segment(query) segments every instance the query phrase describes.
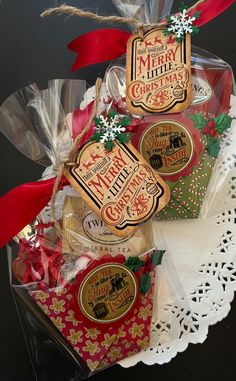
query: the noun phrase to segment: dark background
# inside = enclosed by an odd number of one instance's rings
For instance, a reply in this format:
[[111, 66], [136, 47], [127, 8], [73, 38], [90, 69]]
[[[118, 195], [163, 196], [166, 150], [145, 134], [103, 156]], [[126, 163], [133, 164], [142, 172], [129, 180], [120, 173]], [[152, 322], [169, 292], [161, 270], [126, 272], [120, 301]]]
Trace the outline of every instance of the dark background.
[[[16, 90], [34, 81], [44, 84], [47, 79], [54, 78], [69, 78], [73, 77], [86, 79], [89, 83], [93, 83], [98, 74], [102, 75], [107, 64], [101, 64], [96, 67], [85, 68], [74, 74], [70, 75], [70, 68], [75, 56], [66, 49], [66, 44], [78, 35], [100, 27], [96, 22], [73, 17], [55, 16], [45, 20], [38, 17], [44, 9], [62, 2], [46, 0], [1, 0], [0, 5], [0, 102]], [[208, 338], [202, 345], [190, 345], [186, 351], [180, 354], [168, 364], [160, 366], [156, 365], [149, 367], [143, 364], [127, 369], [116, 366], [91, 378], [95, 381], [103, 381], [133, 378], [139, 380], [144, 379], [153, 381], [157, 379], [198, 380], [204, 381], [211, 378], [217, 381], [229, 379], [235, 379], [236, 369], [235, 351], [236, 347], [236, 302], [233, 302], [228, 317], [218, 324], [210, 328]], [[6, 254], [3, 248], [0, 258], [0, 381], [33, 381], [33, 376], [16, 311], [9, 288]], [[236, 9], [235, 3], [231, 8], [203, 28], [199, 34], [193, 37], [193, 43], [225, 59], [235, 70], [236, 66], [236, 56], [234, 44], [235, 37]], [[42, 167], [25, 158], [0, 134], [0, 196], [18, 184], [38, 179], [42, 171]], [[94, 10], [104, 14], [110, 14], [115, 13], [111, 0], [88, 0], [74, 1], [70, 0], [70, 4], [86, 9]], [[0, 224], [4, 225], [4, 216], [1, 216]], [[187, 5], [193, 2], [185, 0]], [[56, 381], [64, 381], [58, 377]], [[180, 3], [176, 0], [175, 7]]]

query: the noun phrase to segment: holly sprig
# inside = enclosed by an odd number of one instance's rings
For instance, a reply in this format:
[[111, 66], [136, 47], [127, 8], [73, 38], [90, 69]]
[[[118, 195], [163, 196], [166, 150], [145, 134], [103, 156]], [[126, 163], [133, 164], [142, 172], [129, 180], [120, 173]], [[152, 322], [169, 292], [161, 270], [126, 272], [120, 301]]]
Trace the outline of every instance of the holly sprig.
[[104, 144], [104, 148], [109, 152], [111, 151], [115, 143], [116, 138], [120, 143], [127, 143], [130, 141], [131, 135], [130, 133], [126, 131], [128, 127], [131, 123], [131, 118], [124, 116], [119, 115], [115, 109], [114, 109], [109, 112], [106, 112], [98, 117], [94, 118], [95, 127], [95, 131], [91, 139], [97, 142], [100, 142]]
[[198, 113], [190, 117], [194, 123], [194, 127], [200, 130], [206, 138], [207, 144], [207, 151], [210, 156], [217, 158], [221, 147], [220, 144], [220, 137], [231, 125], [232, 117], [224, 113], [214, 118], [210, 119], [205, 118], [201, 113]]
[[171, 35], [175, 34], [176, 35], [175, 40], [179, 43], [186, 37], [186, 33], [196, 34], [199, 33], [200, 29], [195, 25], [192, 24], [200, 17], [201, 11], [197, 11], [193, 14], [190, 16], [187, 12], [187, 7], [183, 1], [182, 1], [180, 5], [176, 14], [168, 15], [166, 17], [167, 21], [167, 25], [164, 31], [165, 35]]
[[165, 252], [165, 250], [160, 250], [154, 249], [147, 259], [146, 258], [146, 262], [142, 261], [138, 256], [132, 257], [128, 257], [128, 258], [124, 263], [125, 266], [135, 273], [136, 272], [141, 271], [140, 284], [140, 292], [144, 295], [147, 293], [151, 285], [151, 277], [150, 273], [156, 266], [161, 264], [163, 256]]

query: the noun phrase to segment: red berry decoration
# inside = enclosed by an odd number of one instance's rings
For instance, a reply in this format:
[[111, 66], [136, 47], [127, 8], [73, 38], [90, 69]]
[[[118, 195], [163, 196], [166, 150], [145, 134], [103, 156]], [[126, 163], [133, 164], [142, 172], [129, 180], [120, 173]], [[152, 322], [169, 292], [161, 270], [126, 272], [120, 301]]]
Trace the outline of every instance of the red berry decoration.
[[214, 129], [216, 126], [216, 124], [214, 120], [209, 120], [207, 124], [207, 125], [209, 128], [210, 129]]
[[209, 130], [209, 128], [207, 126], [202, 129], [203, 134], [206, 134], [204, 135], [208, 134]]
[[216, 135], [216, 131], [215, 128], [212, 128], [210, 129], [208, 134], [212, 137], [214, 137]]

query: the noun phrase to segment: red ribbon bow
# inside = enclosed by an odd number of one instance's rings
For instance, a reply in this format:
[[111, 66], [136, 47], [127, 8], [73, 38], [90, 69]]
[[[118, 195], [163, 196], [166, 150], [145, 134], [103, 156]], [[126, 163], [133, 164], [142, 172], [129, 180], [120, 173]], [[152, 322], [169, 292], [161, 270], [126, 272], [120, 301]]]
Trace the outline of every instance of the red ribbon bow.
[[[118, 58], [126, 53], [126, 45], [131, 33], [118, 29], [107, 28], [105, 29], [100, 29], [89, 32], [78, 37], [68, 44], [68, 48], [78, 54], [78, 55], [71, 69], [72, 72], [86, 66], [112, 60]], [[234, 0], [206, 0], [195, 5], [197, 6], [189, 8], [188, 15], [193, 16], [195, 12], [200, 12], [200, 16], [195, 20], [194, 25], [200, 27], [204, 25], [219, 15], [236, 1]]]

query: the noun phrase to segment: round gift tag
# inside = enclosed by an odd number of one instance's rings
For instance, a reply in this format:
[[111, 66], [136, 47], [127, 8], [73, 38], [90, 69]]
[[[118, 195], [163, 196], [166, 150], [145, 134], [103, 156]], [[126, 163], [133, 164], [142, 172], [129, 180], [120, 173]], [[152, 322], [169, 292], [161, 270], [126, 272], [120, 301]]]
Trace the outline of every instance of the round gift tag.
[[137, 146], [142, 155], [163, 178], [167, 180], [176, 181], [181, 176], [187, 176], [191, 171], [193, 166], [197, 164], [198, 160], [198, 155], [202, 148], [199, 131], [194, 128], [191, 120], [187, 118], [175, 117], [167, 116], [169, 117], [147, 118], [147, 122], [140, 125], [137, 130], [139, 132], [133, 140], [134, 145]]
[[114, 322], [124, 317], [131, 309], [133, 307], [137, 297], [137, 282], [133, 273], [126, 267], [122, 265], [114, 263], [109, 263], [97, 267], [85, 277], [78, 291], [78, 304], [82, 313], [89, 319], [98, 323], [109, 323]]
[[182, 125], [173, 121], [165, 120], [167, 121], [162, 121], [151, 124], [144, 132], [140, 141], [140, 151], [144, 157], [160, 175], [170, 176], [184, 170], [191, 160], [193, 155], [193, 139], [187, 129]]

